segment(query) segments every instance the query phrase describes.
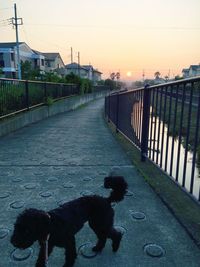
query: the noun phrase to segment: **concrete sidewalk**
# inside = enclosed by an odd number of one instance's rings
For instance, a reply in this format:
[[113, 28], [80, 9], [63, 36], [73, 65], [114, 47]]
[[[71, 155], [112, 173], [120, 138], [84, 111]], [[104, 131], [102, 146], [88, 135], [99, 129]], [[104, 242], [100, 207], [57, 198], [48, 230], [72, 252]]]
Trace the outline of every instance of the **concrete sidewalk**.
[[[82, 195], [95, 193], [107, 196], [110, 192], [102, 187], [104, 177], [111, 172], [124, 175], [129, 185], [129, 190], [124, 200], [115, 206], [115, 224], [124, 234], [119, 251], [115, 255], [111, 250], [110, 242], [108, 241], [102, 253], [96, 256], [91, 253], [88, 247], [95, 243], [96, 237], [87, 224], [77, 235], [77, 249], [79, 253], [75, 267], [167, 267], [200, 267], [200, 251], [173, 216], [131, 164], [129, 160], [104, 123], [102, 116], [103, 100], [97, 100], [75, 111], [58, 115], [27, 127], [0, 139], [0, 210], [1, 214], [0, 223], [0, 267], [29, 267], [34, 266], [38, 251], [38, 245], [34, 244], [31, 248], [24, 251], [15, 250], [9, 242], [16, 216], [25, 208], [33, 207], [48, 210], [56, 207], [63, 202], [76, 198]], [[49, 267], [62, 267], [64, 260], [64, 253], [63, 249], [55, 248], [49, 260]]]

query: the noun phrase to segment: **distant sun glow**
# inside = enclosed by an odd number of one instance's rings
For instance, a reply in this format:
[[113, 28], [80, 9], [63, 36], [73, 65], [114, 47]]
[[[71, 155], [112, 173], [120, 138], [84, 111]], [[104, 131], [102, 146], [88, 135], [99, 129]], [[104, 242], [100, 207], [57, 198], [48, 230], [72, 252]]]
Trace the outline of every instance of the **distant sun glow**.
[[133, 76], [132, 75], [132, 72], [130, 71], [129, 71], [125, 74], [129, 77]]

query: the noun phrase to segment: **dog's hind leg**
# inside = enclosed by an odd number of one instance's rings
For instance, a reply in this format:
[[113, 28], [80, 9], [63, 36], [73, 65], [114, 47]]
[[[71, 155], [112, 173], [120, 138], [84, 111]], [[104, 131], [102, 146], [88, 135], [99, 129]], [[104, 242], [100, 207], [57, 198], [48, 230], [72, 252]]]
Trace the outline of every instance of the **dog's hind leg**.
[[112, 246], [113, 252], [116, 252], [118, 250], [122, 237], [122, 233], [117, 231], [116, 229], [112, 228], [109, 234], [108, 235], [108, 239], [109, 237], [112, 241]]
[[99, 233], [97, 234], [96, 232], [96, 234], [98, 238], [98, 240], [96, 244], [92, 249], [93, 251], [97, 252], [101, 252], [102, 250], [105, 246], [105, 245], [107, 238], [105, 234]]

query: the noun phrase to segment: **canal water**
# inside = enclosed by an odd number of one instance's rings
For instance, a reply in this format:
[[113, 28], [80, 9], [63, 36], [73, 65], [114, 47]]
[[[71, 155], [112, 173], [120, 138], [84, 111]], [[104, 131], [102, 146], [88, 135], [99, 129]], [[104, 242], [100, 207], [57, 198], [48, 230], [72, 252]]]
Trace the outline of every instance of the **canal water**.
[[[175, 180], [177, 170], [177, 166], [178, 150], [179, 143], [178, 138], [174, 138], [174, 147], [173, 158], [171, 162], [172, 148], [173, 140], [172, 136], [168, 136], [168, 149], [166, 152], [167, 141], [167, 136], [168, 130], [165, 124], [161, 121], [160, 124], [160, 134], [158, 134], [158, 130], [159, 120], [158, 118], [153, 117], [152, 130], [152, 137], [156, 136], [155, 140], [149, 140], [149, 153], [152, 157], [154, 152], [154, 163], [157, 159], [159, 165], [162, 156], [162, 170], [164, 169], [166, 164], [166, 172], [170, 175], [171, 163], [172, 161], [172, 171], [171, 175]], [[192, 151], [189, 151], [187, 154], [186, 168], [185, 183], [185, 188], [188, 192], [190, 189], [193, 157], [194, 155]], [[180, 157], [178, 169], [178, 179], [177, 181], [181, 186], [183, 181], [184, 166], [185, 154], [185, 149], [181, 142], [180, 149]], [[194, 183], [192, 195], [197, 199], [199, 198], [200, 188], [200, 171], [195, 163]], [[163, 145], [162, 155], [161, 154], [161, 146], [162, 140], [163, 128], [164, 126]], [[151, 118], [150, 120], [150, 126], [151, 124]], [[168, 155], [166, 158], [166, 153]], [[155, 128], [154, 125], [157, 125]], [[155, 136], [154, 134], [155, 131]], [[154, 144], [155, 141], [155, 146]], [[155, 129], [156, 128], [156, 132]], [[151, 145], [150, 144], [151, 141]], [[151, 146], [151, 150], [150, 149]]]

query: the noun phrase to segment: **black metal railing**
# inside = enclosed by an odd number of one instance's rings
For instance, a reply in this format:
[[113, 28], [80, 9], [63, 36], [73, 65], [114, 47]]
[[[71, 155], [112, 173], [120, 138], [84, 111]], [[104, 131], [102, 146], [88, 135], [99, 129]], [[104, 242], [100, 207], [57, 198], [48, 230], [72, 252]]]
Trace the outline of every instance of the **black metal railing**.
[[121, 92], [109, 95], [105, 100], [105, 112], [108, 119], [116, 126], [116, 130], [122, 132], [141, 152], [141, 159], [144, 161], [147, 157], [164, 171], [178, 184], [187, 192], [200, 202], [200, 109], [200, 77], [195, 78], [188, 79], [152, 86], [146, 86], [142, 88], [125, 92]]
[[46, 103], [48, 104], [48, 99], [52, 99], [54, 100], [73, 95], [78, 94], [80, 90], [78, 86], [74, 84], [64, 84], [58, 83], [60, 84], [46, 82], [30, 81], [21, 80], [5, 79], [0, 79], [0, 119], [11, 114], [25, 110], [27, 110], [38, 105], [42, 105]]

